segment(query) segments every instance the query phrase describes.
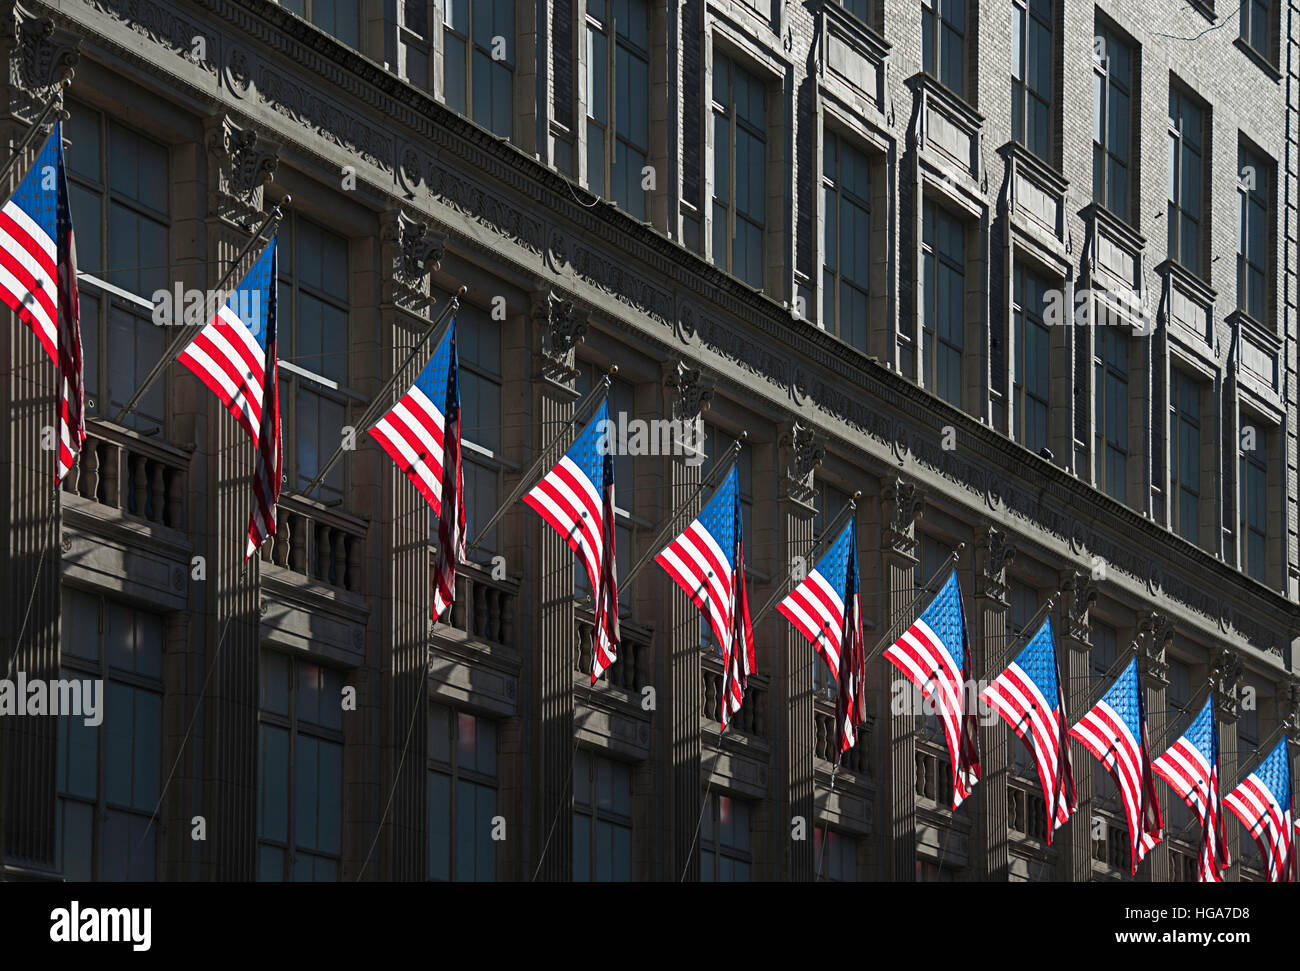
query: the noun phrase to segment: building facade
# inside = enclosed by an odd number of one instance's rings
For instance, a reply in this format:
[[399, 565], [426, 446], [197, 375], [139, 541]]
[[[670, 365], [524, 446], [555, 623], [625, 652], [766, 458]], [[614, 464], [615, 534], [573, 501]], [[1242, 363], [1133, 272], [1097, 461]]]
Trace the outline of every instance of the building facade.
[[[55, 375], [24, 326], [5, 327], [1, 474], [9, 549], [0, 564], [5, 652], [28, 678], [100, 678], [105, 718], [0, 717], [0, 861], [7, 879], [309, 880], [1193, 880], [1199, 829], [1161, 781], [1167, 837], [1130, 878], [1126, 828], [1112, 781], [1076, 746], [1079, 812], [1049, 845], [1039, 784], [1024, 748], [1000, 721], [981, 727], [983, 781], [956, 813], [940, 726], [879, 658], [868, 671], [872, 712], [856, 747], [834, 769], [834, 690], [808, 644], [773, 610], [757, 621], [757, 669], [733, 728], [718, 736], [721, 663], [690, 602], [653, 563], [623, 587], [619, 662], [590, 686], [591, 600], [567, 546], [520, 503], [474, 549], [449, 620], [431, 624], [429, 508], [355, 422], [457, 289], [467, 512], [473, 538], [612, 364], [611, 414], [701, 423], [708, 455], [621, 455], [616, 459], [619, 574], [625, 576], [741, 430], [740, 483], [752, 605], [785, 588], [854, 493], [869, 644], [918, 612], [927, 584], [955, 549], [977, 679], [989, 679], [1048, 598], [1074, 718], [1136, 643], [1154, 749], [1174, 740], [1184, 712], [1213, 697], [1229, 782], [1300, 707], [1296, 345], [1297, 4], [1289, 0], [1101, 0], [560, 0], [8, 0], [7, 134], [14, 145], [49, 98], [60, 96], [81, 278], [88, 437], [76, 470], [53, 492]], [[261, 219], [280, 203], [278, 300], [285, 476], [275, 539], [244, 563], [252, 451], [232, 419], [188, 372], [174, 365], [119, 425], [117, 413], [175, 333], [155, 322], [158, 292], [214, 287]], [[1230, 819], [1231, 880], [1261, 880], [1258, 851]], [[347, 434], [356, 442], [310, 497], [301, 493]]]

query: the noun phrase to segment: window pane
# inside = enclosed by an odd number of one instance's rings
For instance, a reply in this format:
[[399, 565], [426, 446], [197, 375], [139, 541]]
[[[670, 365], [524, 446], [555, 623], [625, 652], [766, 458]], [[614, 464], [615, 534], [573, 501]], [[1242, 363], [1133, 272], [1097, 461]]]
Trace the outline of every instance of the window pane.
[[428, 840], [428, 875], [430, 879], [450, 881], [451, 838], [451, 778], [441, 773], [429, 772], [428, 777], [429, 825]]
[[288, 732], [278, 727], [262, 725], [259, 730], [260, 741], [259, 764], [259, 836], [283, 842], [287, 840], [287, 818], [288, 796], [287, 784], [289, 771], [288, 746]]
[[294, 788], [293, 793], [295, 833], [295, 841], [298, 846], [309, 849], [318, 849], [318, 817], [319, 783], [318, 742], [313, 738], [296, 733], [294, 751]]
[[93, 846], [93, 806], [70, 800], [59, 800], [58, 837], [59, 841], [63, 876], [70, 881], [88, 881], [92, 878]]

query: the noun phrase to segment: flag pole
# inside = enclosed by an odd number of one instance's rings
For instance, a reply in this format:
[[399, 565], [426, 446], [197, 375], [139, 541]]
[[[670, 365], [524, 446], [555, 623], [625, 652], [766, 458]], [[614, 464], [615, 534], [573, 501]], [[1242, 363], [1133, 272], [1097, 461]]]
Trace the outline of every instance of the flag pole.
[[9, 158], [0, 169], [0, 184], [4, 183], [17, 162], [35, 139], [37, 134], [48, 121], [55, 108], [62, 104], [62, 93], [71, 83], [71, 78], [64, 78], [59, 82], [58, 89], [53, 93], [40, 114], [23, 135], [14, 149]]
[[1002, 671], [1017, 651], [1036, 635], [1042, 623], [1060, 598], [1060, 591], [1056, 590], [1044, 603], [1011, 642], [996, 665], [986, 665], [985, 672], [986, 676], [992, 670]]
[[[1248, 768], [1238, 769], [1238, 776], [1235, 781], [1226, 791], [1230, 792], [1234, 790], [1267, 759], [1276, 743], [1280, 738], [1288, 738], [1286, 734], [1288, 723], [1284, 720], [1264, 742], [1259, 745], [1255, 753], [1247, 763]], [[1291, 754], [1288, 746], [1288, 756]]]
[[[164, 372], [184, 346], [188, 344], [199, 331], [208, 324], [217, 311], [211, 305], [211, 298], [215, 293], [220, 299], [233, 276], [244, 260], [261, 239], [267, 228], [273, 221], [277, 223], [284, 217], [281, 207], [291, 205], [292, 197], [286, 194], [282, 202], [274, 206], [232, 262], [219, 282], [209, 294], [209, 301], [205, 309], [204, 320], [198, 325], [180, 325], [179, 332], [163, 352], [143, 381], [114, 418], [114, 423], [120, 425], [127, 414], [137, 406], [147, 390]], [[273, 279], [271, 286], [277, 285]]]
[[[459, 307], [459, 301], [467, 292], [467, 286], [461, 285], [448, 301], [433, 324], [413, 347], [405, 359], [373, 397], [354, 426], [358, 435], [364, 432], [381, 408], [386, 407], [388, 394], [404, 373], [416, 356], [436, 333], [439, 344], [449, 325], [448, 316]], [[310, 497], [345, 452], [342, 441], [306, 488], [300, 491], [294, 490], [299, 496]]]
[[555, 448], [568, 433], [585, 415], [587, 409], [598, 397], [606, 394], [612, 381], [612, 376], [618, 372], [618, 365], [611, 364], [600, 382], [578, 403], [573, 416], [540, 452], [534, 462], [521, 478], [519, 483], [507, 499], [480, 530], [475, 540], [466, 549], [466, 557], [476, 549], [505, 514], [525, 493], [535, 485], [534, 479]]
[[715, 464], [692, 493], [690, 497], [682, 502], [672, 513], [667, 523], [648, 546], [646, 551], [638, 561], [621, 580], [621, 587], [628, 589], [637, 574], [660, 550], [660, 545], [668, 536], [677, 531], [681, 518], [699, 495], [710, 486], [723, 468], [729, 472], [736, 460], [743, 442], [747, 437], [747, 431], [742, 430], [722, 461]]
[[898, 620], [887, 630], [880, 635], [876, 645], [864, 660], [864, 666], [874, 660], [886, 647], [890, 646], [912, 621], [907, 620], [917, 606], [926, 596], [931, 595], [931, 588], [939, 576], [956, 564], [966, 544], [963, 540], [951, 552], [942, 564], [922, 587], [921, 591], [904, 610]]
[[[1213, 685], [1212, 679], [1207, 678], [1205, 682], [1199, 687], [1186, 704], [1186, 708], [1180, 712], [1177, 718], [1167, 720], [1161, 732], [1159, 738], [1150, 740], [1151, 748], [1156, 749], [1160, 748], [1176, 724], [1186, 719], [1189, 726], [1195, 716], [1194, 709], [1201, 700], [1201, 694]], [[1168, 707], [1164, 711], [1168, 714]], [[1186, 718], [1189, 714], [1193, 718]]]
[[[847, 516], [852, 516], [856, 511], [856, 503], [863, 493], [859, 490], [855, 492], [847, 505], [837, 515], [832, 523], [823, 531], [822, 535], [809, 551], [806, 560], [814, 566], [817, 556], [821, 554], [832, 538], [836, 537], [837, 532]], [[753, 617], [751, 623], [755, 627], [775, 604], [790, 594], [791, 590], [781, 584]]]

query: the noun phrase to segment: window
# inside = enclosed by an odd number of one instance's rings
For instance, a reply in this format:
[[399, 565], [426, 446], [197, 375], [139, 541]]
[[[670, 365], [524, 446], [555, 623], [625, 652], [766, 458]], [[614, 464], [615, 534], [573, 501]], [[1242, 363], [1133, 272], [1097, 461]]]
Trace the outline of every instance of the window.
[[922, 385], [942, 399], [957, 407], [961, 407], [962, 373], [962, 356], [964, 340], [966, 287], [965, 272], [966, 263], [965, 228], [960, 220], [941, 207], [926, 200], [923, 212], [923, 304], [922, 311], [923, 345]]
[[338, 880], [342, 837], [343, 751], [341, 690], [342, 680], [340, 672], [274, 652], [262, 651], [260, 668], [258, 822], [258, 880], [267, 881], [329, 882]]
[[58, 721], [56, 838], [58, 859], [63, 877], [76, 881], [154, 881], [157, 877], [158, 820], [152, 820], [159, 803], [162, 770], [163, 624], [161, 617], [104, 597], [65, 587], [62, 592], [62, 643], [59, 678], [101, 682], [102, 687], [88, 686], [98, 697], [98, 725], [87, 725], [87, 714], [61, 714]]
[[359, 48], [359, 0], [278, 0], [282, 6], [312, 23], [354, 49]]
[[514, 0], [445, 0], [443, 32], [444, 56], [444, 97], [447, 105], [500, 137], [511, 138], [514, 103], [513, 90], [515, 62]]
[[1274, 25], [1277, 15], [1274, 9], [1273, 0], [1242, 0], [1240, 7], [1240, 39], [1270, 64], [1276, 65], [1277, 59]]
[[923, 70], [959, 96], [966, 97], [966, 76], [967, 0], [922, 0], [922, 40]]
[[748, 803], [720, 793], [711, 793], [707, 799], [701, 823], [701, 881], [706, 882], [748, 882], [750, 878], [751, 857], [750, 848], [750, 808]]
[[1203, 152], [1204, 148], [1204, 109], [1176, 86], [1171, 86], [1169, 98], [1169, 164], [1167, 202], [1168, 234], [1168, 256], [1198, 276], [1203, 271], [1202, 246], [1202, 207], [1204, 192]]
[[641, 187], [650, 147], [649, 126], [649, 22], [650, 14], [647, 0], [586, 0], [587, 114], [587, 178], [590, 191], [608, 198], [637, 219], [646, 220], [646, 191]]
[[840, 6], [852, 14], [864, 23], [872, 24], [874, 22], [871, 15], [871, 3], [867, 0], [839, 0]]
[[857, 840], [824, 827], [815, 828], [814, 839], [814, 855], [818, 863], [820, 879], [835, 882], [857, 882]]
[[1052, 109], [1053, 19], [1052, 0], [1012, 0], [1012, 54], [1011, 109], [1013, 138], [1042, 160], [1048, 161], [1052, 132]]
[[954, 868], [945, 866], [940, 862], [938, 863], [926, 860], [918, 859], [916, 863], [916, 882], [955, 882]]
[[575, 882], [625, 882], [631, 879], [631, 766], [578, 749], [575, 756], [574, 771], [573, 852], [573, 878]]
[[1039, 452], [1046, 447], [1048, 439], [1048, 414], [1050, 398], [1050, 334], [1043, 317], [1049, 286], [1045, 279], [1026, 267], [1017, 264], [1014, 273], [1014, 406], [1015, 412], [1013, 438], [1032, 451]]
[[1201, 470], [1201, 394], [1199, 384], [1182, 371], [1174, 370], [1172, 375], [1171, 416], [1171, 463], [1172, 527], [1177, 534], [1193, 543], [1199, 540], [1199, 513]]
[[761, 290], [764, 285], [764, 235], [766, 224], [766, 89], [761, 80], [742, 69], [726, 57], [715, 53], [712, 78], [713, 160], [712, 261], [751, 286]]
[[1098, 26], [1094, 46], [1094, 91], [1093, 200], [1124, 221], [1133, 221], [1130, 197], [1131, 132], [1133, 128], [1133, 51], [1114, 31]]
[[1094, 364], [1095, 380], [1094, 397], [1095, 427], [1094, 474], [1097, 487], [1119, 502], [1127, 502], [1127, 465], [1129, 454], [1128, 434], [1129, 420], [1129, 341], [1127, 329], [1116, 325], [1094, 325]]
[[824, 236], [823, 242], [824, 260], [823, 319], [825, 328], [860, 350], [867, 351], [869, 309], [868, 304], [870, 260], [870, 163], [867, 156], [838, 135], [828, 131], [825, 135], [823, 153]]
[[496, 876], [496, 843], [491, 836], [497, 811], [497, 729], [496, 722], [435, 703], [428, 704], [428, 850], [427, 873], [430, 880], [469, 882], [493, 881]]
[[1243, 572], [1261, 582], [1267, 582], [1268, 516], [1268, 475], [1269, 447], [1268, 436], [1264, 429], [1245, 424], [1238, 439], [1242, 444], [1240, 456], [1240, 540]]
[[[69, 144], [66, 156], [71, 210], [78, 251], [84, 385], [87, 414], [114, 418], [161, 356], [169, 333], [153, 323], [148, 308], [122, 298], [84, 278], [87, 274], [151, 303], [154, 292], [171, 289], [169, 233], [169, 155], [167, 147], [146, 138], [105, 115], [72, 102], [66, 133]], [[163, 425], [166, 395], [165, 382], [156, 382], [123, 424], [146, 431]]]
[[[463, 302], [457, 313], [457, 344], [462, 423], [462, 467], [467, 541], [476, 542], [481, 528], [495, 513], [501, 504], [502, 448], [502, 362], [500, 326], [486, 313]], [[499, 549], [499, 526], [495, 526], [470, 557], [476, 561], [488, 562]], [[431, 542], [437, 543], [437, 520], [431, 516]]]
[[[277, 333], [281, 365], [279, 379], [286, 491], [301, 491], [308, 486], [341, 442], [341, 430], [346, 424], [349, 367], [348, 304], [349, 257], [347, 240], [291, 213], [279, 231], [279, 284], [277, 298]], [[343, 497], [345, 463], [337, 462], [311, 497], [326, 502]]]
[[427, 0], [400, 0], [398, 7], [401, 18], [398, 31], [399, 45], [402, 55], [402, 77], [426, 92], [433, 92], [432, 67], [434, 62], [432, 33], [429, 28], [431, 3]]
[[1272, 199], [1273, 165], [1242, 145], [1238, 154], [1238, 185], [1239, 211], [1237, 244], [1238, 294], [1238, 308], [1260, 323], [1266, 322], [1266, 314], [1270, 305], [1269, 292], [1273, 266], [1272, 247], [1273, 206]]

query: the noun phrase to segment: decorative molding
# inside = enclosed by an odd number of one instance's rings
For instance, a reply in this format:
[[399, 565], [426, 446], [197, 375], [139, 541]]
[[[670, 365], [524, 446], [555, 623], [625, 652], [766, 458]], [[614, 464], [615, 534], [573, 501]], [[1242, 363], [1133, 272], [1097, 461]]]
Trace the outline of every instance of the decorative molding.
[[781, 496], [813, 509], [817, 490], [813, 484], [813, 472], [825, 456], [824, 440], [813, 428], [797, 420], [783, 425], [779, 440], [783, 457], [782, 466], [784, 470], [781, 485]]
[[694, 421], [700, 418], [715, 394], [714, 383], [703, 380], [701, 369], [690, 367], [684, 360], [678, 359], [666, 367], [665, 385], [675, 389], [672, 405], [673, 418], [678, 421]]
[[1004, 607], [1009, 606], [1009, 586], [1006, 579], [1006, 569], [1014, 561], [1017, 550], [1005, 531], [997, 527], [982, 524], [975, 531], [974, 543], [976, 556], [976, 594], [987, 598]]
[[916, 546], [915, 523], [923, 514], [925, 502], [924, 493], [913, 483], [896, 477], [885, 484], [882, 492], [884, 521], [881, 539], [882, 547], [893, 552], [911, 556]]
[[208, 214], [230, 220], [251, 230], [251, 220], [261, 213], [265, 185], [273, 179], [277, 166], [281, 145], [263, 137], [250, 128], [243, 127], [225, 114], [205, 119], [205, 139], [212, 170], [217, 179], [208, 183]]
[[71, 78], [79, 61], [81, 38], [76, 32], [57, 26], [51, 17], [34, 15], [16, 2], [12, 7], [14, 18], [12, 33], [6, 38], [9, 67], [9, 108], [11, 113], [33, 121], [52, 97], [62, 98], [60, 85], [65, 78]]
[[1091, 636], [1089, 611], [1096, 601], [1099, 593], [1099, 586], [1090, 573], [1074, 570], [1068, 570], [1061, 573], [1060, 584], [1062, 595], [1061, 605], [1064, 622], [1064, 635], [1085, 645], [1091, 645]]
[[446, 235], [433, 232], [427, 222], [399, 209], [386, 214], [382, 222], [381, 237], [384, 246], [383, 255], [385, 300], [414, 314], [426, 315], [432, 305], [429, 288], [431, 270], [436, 269], [445, 254]]
[[1162, 611], [1144, 610], [1138, 612], [1139, 664], [1144, 681], [1148, 687], [1163, 688], [1169, 684], [1169, 666], [1166, 656], [1167, 647], [1172, 643], [1175, 633], [1175, 629], [1172, 619]]
[[1238, 716], [1238, 689], [1244, 673], [1244, 669], [1239, 653], [1231, 648], [1225, 648], [1219, 652], [1215, 658], [1212, 673], [1214, 698], [1219, 717], [1225, 721], [1235, 721]]
[[576, 309], [573, 300], [562, 296], [552, 289], [534, 293], [533, 318], [539, 325], [540, 342], [539, 347], [543, 377], [566, 385], [578, 375], [575, 366], [575, 348], [586, 336], [589, 326], [586, 316]]

